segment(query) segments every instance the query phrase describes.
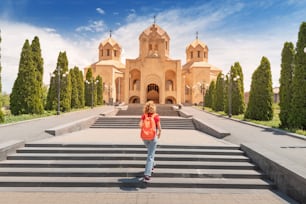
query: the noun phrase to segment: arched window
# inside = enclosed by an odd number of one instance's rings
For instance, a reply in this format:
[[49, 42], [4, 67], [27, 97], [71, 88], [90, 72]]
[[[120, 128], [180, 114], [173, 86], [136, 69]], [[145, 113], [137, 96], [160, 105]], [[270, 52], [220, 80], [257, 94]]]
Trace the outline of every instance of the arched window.
[[193, 57], [193, 52], [191, 50], [190, 56], [192, 60]]
[[158, 92], [159, 94], [159, 87], [155, 84], [149, 84], [147, 88], [147, 92], [154, 91]]
[[166, 91], [173, 91], [173, 81], [171, 80], [167, 80], [166, 83]]
[[107, 56], [110, 56], [110, 49], [107, 49]]
[[158, 49], [158, 44], [155, 44], [154, 50], [157, 51]]
[[200, 51], [197, 51], [198, 58], [200, 58]]

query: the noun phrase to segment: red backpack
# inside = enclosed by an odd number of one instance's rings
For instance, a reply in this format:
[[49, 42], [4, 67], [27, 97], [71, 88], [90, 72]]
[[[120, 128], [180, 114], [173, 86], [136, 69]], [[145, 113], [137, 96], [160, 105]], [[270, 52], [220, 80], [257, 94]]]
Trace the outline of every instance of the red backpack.
[[150, 118], [147, 113], [146, 115], [145, 113], [143, 123], [141, 130], [141, 138], [144, 140], [153, 140], [155, 138], [156, 132], [156, 126], [154, 118], [156, 114], [152, 114]]

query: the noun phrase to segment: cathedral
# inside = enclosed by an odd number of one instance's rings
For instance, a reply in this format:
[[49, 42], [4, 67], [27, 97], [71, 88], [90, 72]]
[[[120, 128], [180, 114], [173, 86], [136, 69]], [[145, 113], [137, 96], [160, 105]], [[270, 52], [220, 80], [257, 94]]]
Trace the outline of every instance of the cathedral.
[[101, 76], [103, 81], [103, 99], [106, 104], [121, 103], [137, 103], [144, 104], [146, 101], [151, 100], [158, 104], [199, 104], [203, 103], [205, 93], [211, 81], [216, 79], [221, 70], [208, 63], [208, 47], [196, 37], [194, 41], [186, 47], [186, 64], [181, 65], [181, 59], [170, 59], [170, 38], [166, 31], [154, 23], [142, 32], [139, 37], [139, 56], [135, 59], [126, 59], [125, 65], [121, 61], [122, 48], [111, 36], [99, 44], [99, 54], [98, 61], [85, 68], [85, 73], [92, 67], [93, 77]]

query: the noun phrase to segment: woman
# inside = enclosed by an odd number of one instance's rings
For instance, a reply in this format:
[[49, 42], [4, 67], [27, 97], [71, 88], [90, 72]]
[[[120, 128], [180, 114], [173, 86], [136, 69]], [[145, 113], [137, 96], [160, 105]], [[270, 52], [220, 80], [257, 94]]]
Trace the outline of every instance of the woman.
[[161, 131], [160, 119], [159, 116], [156, 112], [156, 107], [153, 101], [148, 101], [145, 105], [143, 110], [143, 114], [140, 121], [139, 125], [141, 129], [141, 137], [147, 149], [148, 154], [145, 168], [143, 181], [145, 182], [149, 182], [154, 166], [154, 160], [157, 143], [157, 139], [161, 138], [160, 137]]

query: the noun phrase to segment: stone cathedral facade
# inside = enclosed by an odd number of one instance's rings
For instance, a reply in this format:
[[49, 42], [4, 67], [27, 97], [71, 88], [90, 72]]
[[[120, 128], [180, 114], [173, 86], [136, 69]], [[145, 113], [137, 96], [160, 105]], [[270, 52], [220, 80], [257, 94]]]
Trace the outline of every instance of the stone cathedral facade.
[[139, 56], [135, 59], [126, 59], [125, 65], [120, 61], [122, 49], [120, 45], [111, 36], [99, 44], [99, 60], [84, 69], [86, 73], [91, 66], [94, 77], [101, 75], [103, 82], [103, 98], [106, 103], [112, 104], [113, 102], [136, 103], [144, 104], [146, 101], [151, 100], [158, 104], [199, 104], [203, 102], [204, 94], [211, 81], [216, 79], [221, 70], [208, 63], [208, 47], [196, 37], [196, 39], [186, 47], [186, 64], [181, 65], [181, 59], [170, 59], [170, 38], [166, 31], [154, 23], [140, 34], [139, 39]]

